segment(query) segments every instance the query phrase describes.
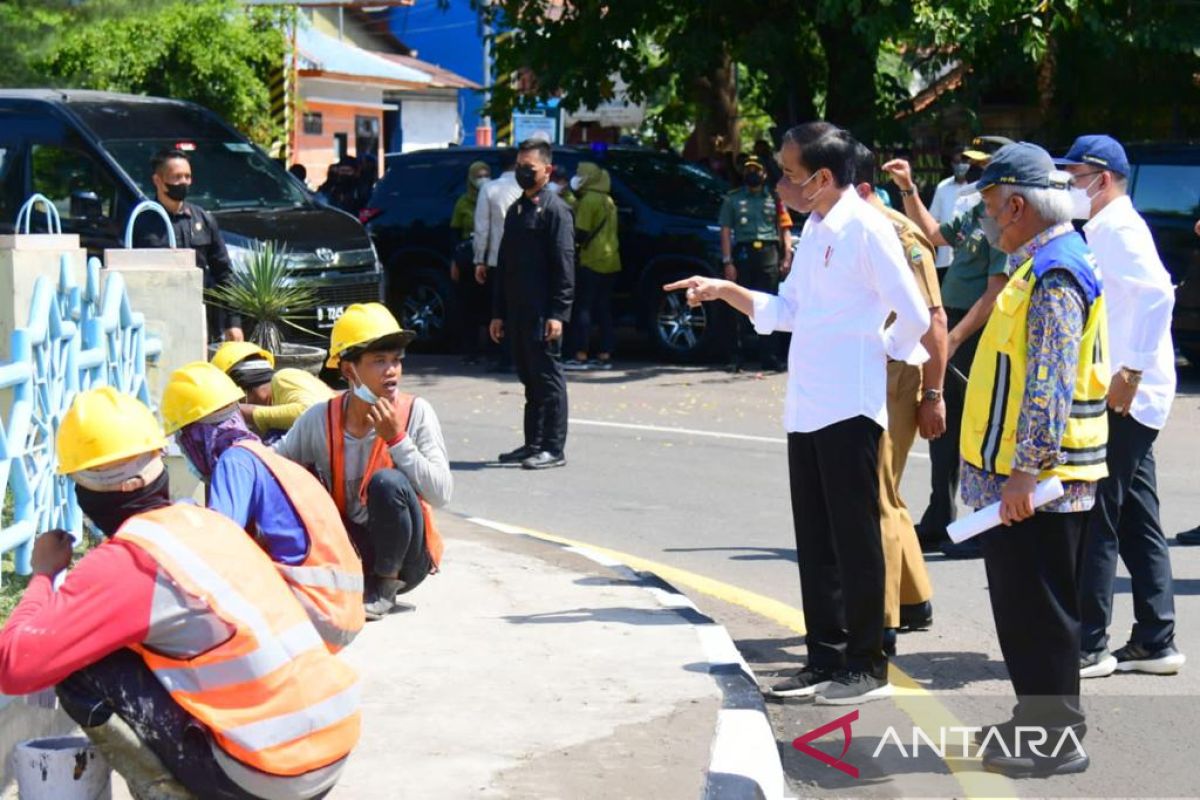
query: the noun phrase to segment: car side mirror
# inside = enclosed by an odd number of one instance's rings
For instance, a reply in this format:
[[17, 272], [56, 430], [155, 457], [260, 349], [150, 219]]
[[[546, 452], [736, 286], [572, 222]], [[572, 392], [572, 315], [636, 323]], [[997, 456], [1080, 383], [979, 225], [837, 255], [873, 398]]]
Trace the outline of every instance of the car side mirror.
[[72, 218], [81, 219], [94, 219], [103, 217], [103, 203], [94, 191], [78, 190], [71, 193], [69, 213]]

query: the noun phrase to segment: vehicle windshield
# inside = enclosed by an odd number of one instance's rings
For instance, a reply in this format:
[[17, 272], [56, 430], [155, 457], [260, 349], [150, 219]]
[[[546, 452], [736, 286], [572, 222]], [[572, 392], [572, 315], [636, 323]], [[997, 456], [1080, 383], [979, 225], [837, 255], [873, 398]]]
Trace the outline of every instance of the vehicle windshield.
[[155, 192], [150, 173], [150, 160], [159, 150], [179, 147], [187, 152], [191, 165], [193, 182], [188, 197], [190, 201], [209, 211], [245, 208], [276, 208], [306, 206], [310, 204], [309, 198], [292, 177], [255, 147], [243, 141], [225, 141], [199, 140], [182, 143], [177, 139], [138, 139], [134, 140], [106, 140], [104, 147], [137, 184], [147, 197], [154, 198]]
[[602, 164], [618, 177], [649, 206], [664, 213], [716, 221], [725, 194], [729, 188], [726, 184], [703, 169], [680, 159], [653, 153], [645, 153], [609, 151]]
[[1200, 212], [1200, 165], [1162, 164], [1142, 164], [1138, 168], [1132, 201], [1140, 213], [1181, 217], [1193, 221]]

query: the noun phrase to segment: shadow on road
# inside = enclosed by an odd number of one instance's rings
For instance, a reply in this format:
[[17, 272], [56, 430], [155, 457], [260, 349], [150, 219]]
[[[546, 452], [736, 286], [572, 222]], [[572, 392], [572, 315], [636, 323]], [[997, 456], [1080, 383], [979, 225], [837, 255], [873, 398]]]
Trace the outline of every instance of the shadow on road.
[[552, 612], [524, 615], [508, 615], [500, 618], [512, 624], [565, 624], [591, 622], [616, 623], [643, 626], [686, 625], [694, 624], [685, 614], [673, 609], [651, 609], [619, 607], [607, 608], [581, 608]]
[[664, 548], [663, 552], [739, 552], [744, 554], [729, 557], [733, 561], [766, 561], [781, 560], [796, 562], [797, 556], [795, 548], [750, 547], [740, 546], [726, 546], [723, 547], [669, 548]]

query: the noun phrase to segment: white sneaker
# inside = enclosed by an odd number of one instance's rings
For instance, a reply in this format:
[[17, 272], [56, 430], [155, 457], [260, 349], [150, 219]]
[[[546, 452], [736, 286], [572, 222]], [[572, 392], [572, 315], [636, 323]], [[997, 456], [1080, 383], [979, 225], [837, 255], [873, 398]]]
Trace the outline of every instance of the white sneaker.
[[1114, 655], [1116, 661], [1115, 670], [1121, 672], [1136, 672], [1160, 675], [1172, 675], [1178, 673], [1186, 661], [1186, 657], [1170, 644], [1153, 652], [1142, 645], [1132, 642], [1117, 650]]
[[1080, 658], [1080, 678], [1085, 679], [1106, 677], [1112, 674], [1117, 668], [1117, 659], [1106, 649], [1099, 652], [1082, 654]]

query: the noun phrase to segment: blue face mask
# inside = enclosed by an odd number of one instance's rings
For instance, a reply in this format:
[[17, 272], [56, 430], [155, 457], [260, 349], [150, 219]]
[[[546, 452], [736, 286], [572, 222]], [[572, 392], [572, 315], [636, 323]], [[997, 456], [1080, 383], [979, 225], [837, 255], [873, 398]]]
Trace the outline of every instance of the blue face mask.
[[355, 381], [353, 388], [354, 395], [367, 404], [374, 406], [380, 398], [358, 378], [357, 371], [352, 368]]

